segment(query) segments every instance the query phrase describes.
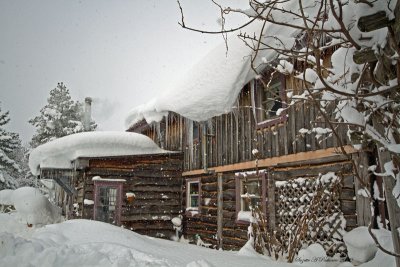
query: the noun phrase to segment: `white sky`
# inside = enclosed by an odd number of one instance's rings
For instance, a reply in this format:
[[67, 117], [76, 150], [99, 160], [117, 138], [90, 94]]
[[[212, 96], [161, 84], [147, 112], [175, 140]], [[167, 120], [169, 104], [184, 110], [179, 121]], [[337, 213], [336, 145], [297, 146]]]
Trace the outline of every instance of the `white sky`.
[[[176, 0], [119, 0], [115, 1], [105, 0], [35, 0], [1, 0], [0, 5], [0, 105], [3, 111], [9, 110], [11, 119], [9, 129], [19, 133], [24, 142], [28, 142], [35, 130], [27, 121], [37, 115], [42, 107], [46, 104], [49, 91], [62, 81], [70, 91], [73, 99], [83, 101], [84, 97], [89, 96], [93, 98], [93, 117], [99, 125], [99, 130], [124, 130], [124, 119], [130, 109], [148, 101], [164, 88], [168, 87], [185, 74], [186, 70], [203, 57], [211, 49], [223, 40], [221, 36], [196, 33], [182, 29], [178, 24], [180, 13]], [[218, 10], [207, 0], [182, 0], [186, 22], [191, 26], [217, 30], [219, 26], [217, 22]], [[228, 3], [232, 6], [246, 6], [247, 0], [225, 0], [221, 3]], [[232, 23], [239, 21], [236, 17]]]

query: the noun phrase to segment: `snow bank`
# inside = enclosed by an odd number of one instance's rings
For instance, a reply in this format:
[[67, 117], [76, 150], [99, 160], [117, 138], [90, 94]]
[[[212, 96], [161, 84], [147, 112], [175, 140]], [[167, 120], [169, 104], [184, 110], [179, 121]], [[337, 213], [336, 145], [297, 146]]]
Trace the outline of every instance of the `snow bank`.
[[239, 256], [237, 252], [219, 251], [191, 245], [143, 236], [122, 228], [101, 222], [85, 220], [71, 220], [58, 224], [48, 225], [35, 230], [29, 239], [3, 232], [0, 228], [0, 266], [28, 266], [33, 267], [38, 266], [42, 267], [53, 266], [73, 267], [80, 266], [122, 266], [171, 266], [219, 266], [223, 267], [246, 266], [291, 267], [293, 264], [288, 264], [268, 261], [266, 257], [258, 254], [245, 256]]
[[[147, 103], [131, 110], [126, 118], [125, 123], [127, 129], [143, 119], [148, 123], [160, 121], [170, 110], [194, 121], [204, 121], [215, 116], [230, 112], [235, 104], [238, 95], [245, 84], [257, 76], [251, 67], [251, 59], [255, 57], [254, 65], [260, 69], [278, 57], [277, 52], [270, 48], [283, 49], [291, 49], [295, 41], [295, 36], [299, 30], [293, 28], [275, 24], [267, 23], [262, 41], [270, 47], [261, 49], [256, 56], [253, 50], [235, 35], [229, 36], [227, 52], [225, 43], [221, 43], [192, 68], [177, 84], [165, 90], [163, 94]], [[259, 36], [263, 25], [260, 21], [256, 21], [241, 31], [252, 37]], [[271, 17], [275, 15], [279, 22], [296, 24], [303, 23], [297, 19], [288, 12], [282, 17], [279, 11], [272, 11]], [[294, 1], [276, 4], [287, 10], [292, 10], [295, 14], [299, 9], [298, 3]], [[310, 12], [310, 17], [315, 11], [306, 9]]]
[[368, 228], [363, 226], [356, 228], [349, 232], [344, 235], [343, 238], [346, 244], [348, 251], [349, 258], [353, 261], [357, 262], [362, 263], [369, 261], [374, 257], [377, 251], [377, 248], [374, 241], [368, 232]]
[[11, 199], [11, 196], [14, 190], [9, 189], [5, 189], [0, 191], [0, 205], [13, 205], [13, 203]]
[[169, 152], [160, 148], [148, 137], [137, 133], [119, 132], [111, 132], [106, 131], [102, 132], [87, 132], [74, 134], [57, 139], [35, 148], [31, 153], [29, 159], [29, 166], [32, 174], [39, 175], [39, 168], [71, 168], [71, 161], [81, 157], [91, 157], [114, 156], [131, 155], [150, 154], [165, 153]]
[[[379, 266], [390, 267], [394, 267], [396, 266], [394, 257], [389, 255], [385, 253], [380, 250], [378, 250], [374, 258], [368, 262], [357, 266], [360, 267], [374, 267]], [[374, 230], [374, 234], [375, 234], [378, 240], [383, 247], [391, 251], [393, 251], [393, 244], [391, 234], [391, 232], [387, 230], [383, 229], [378, 229], [380, 230]]]
[[34, 188], [30, 187], [24, 187], [16, 189], [11, 196], [11, 200], [16, 210], [17, 210], [20, 221], [29, 225], [40, 225], [38, 226], [49, 224], [56, 223], [61, 221], [61, 213], [60, 209], [51, 203], [50, 203], [48, 199], [41, 194], [39, 189]]
[[327, 261], [327, 257], [326, 253], [324, 249], [321, 245], [316, 243], [317, 244], [312, 244], [306, 248], [299, 251], [297, 256], [295, 257], [294, 261], [301, 264], [306, 263], [309, 265], [316, 266], [325, 266]]

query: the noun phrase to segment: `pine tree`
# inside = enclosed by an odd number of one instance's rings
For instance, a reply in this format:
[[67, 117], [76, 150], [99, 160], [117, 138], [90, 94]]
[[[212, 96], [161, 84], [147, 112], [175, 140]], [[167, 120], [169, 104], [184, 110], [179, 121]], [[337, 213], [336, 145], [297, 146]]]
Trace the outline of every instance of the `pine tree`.
[[14, 189], [19, 186], [13, 174], [21, 172], [20, 167], [18, 163], [14, 160], [13, 154], [17, 148], [21, 146], [21, 142], [18, 134], [11, 132], [7, 131], [4, 127], [10, 120], [8, 111], [3, 113], [0, 107], [0, 190], [5, 189]]
[[[40, 111], [40, 115], [30, 120], [29, 123], [36, 127], [36, 132], [33, 137], [30, 144], [33, 148], [57, 138], [84, 131], [83, 122], [83, 104], [77, 101], [72, 100], [69, 91], [62, 82], [58, 83], [57, 87], [50, 91], [50, 97], [47, 99], [48, 103]], [[97, 126], [92, 120], [90, 127], [90, 131], [94, 131]]]

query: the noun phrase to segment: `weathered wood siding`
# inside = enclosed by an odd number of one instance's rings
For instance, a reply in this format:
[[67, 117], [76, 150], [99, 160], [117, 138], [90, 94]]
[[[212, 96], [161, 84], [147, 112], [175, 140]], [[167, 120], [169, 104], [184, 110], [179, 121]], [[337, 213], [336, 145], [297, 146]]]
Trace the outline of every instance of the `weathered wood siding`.
[[[340, 208], [346, 220], [346, 230], [351, 230], [357, 226], [356, 205], [354, 183], [353, 167], [352, 163], [342, 156], [335, 156], [322, 160], [315, 160], [306, 162], [278, 165], [268, 171], [267, 179], [273, 179], [273, 181], [286, 180], [291, 180], [299, 177], [310, 178], [314, 178], [321, 174], [329, 172], [333, 172], [342, 178], [342, 184], [340, 198]], [[209, 243], [216, 247], [218, 246], [217, 233], [217, 216], [218, 204], [217, 200], [218, 190], [217, 178], [218, 174], [210, 174], [195, 177], [200, 180], [201, 186], [201, 206], [198, 214], [193, 216], [185, 216], [184, 225], [184, 231], [185, 237], [190, 239], [195, 240], [195, 234], [199, 235], [204, 242]], [[237, 222], [237, 186], [235, 173], [230, 172], [222, 174], [223, 180], [223, 187], [222, 236], [222, 246], [224, 250], [238, 249], [242, 247], [247, 240], [247, 231], [248, 223]], [[266, 205], [267, 216], [270, 217], [268, 213], [273, 207], [277, 226], [281, 222], [279, 204], [279, 196], [274, 196], [274, 205]], [[265, 197], [268, 204], [268, 190], [265, 190]], [[276, 195], [279, 190], [274, 190]], [[190, 179], [195, 178], [191, 175]], [[184, 206], [186, 202], [182, 202]]]
[[[126, 228], [142, 234], [153, 236], [169, 238], [175, 234], [171, 221], [172, 218], [178, 216], [182, 208], [181, 201], [182, 177], [181, 179], [182, 165], [182, 153], [116, 157], [105, 158], [89, 159], [89, 167], [85, 170], [84, 199], [94, 200], [93, 192], [94, 188], [94, 184], [92, 180], [93, 176], [99, 176], [104, 179], [125, 179], [126, 181], [123, 185], [123, 199], [121, 217], [121, 224]], [[83, 214], [83, 218], [93, 218], [93, 205], [84, 205]], [[126, 202], [125, 193], [129, 191], [135, 193], [135, 200], [131, 203]]]
[[[334, 147], [349, 143], [346, 132], [348, 126], [341, 124], [334, 125], [337, 136], [333, 133], [323, 134], [316, 138], [319, 133], [310, 131], [314, 128], [325, 129], [329, 127], [318, 108], [309, 101], [297, 101], [293, 104], [287, 106], [281, 119], [274, 123], [267, 123], [260, 120], [260, 109], [253, 109], [251, 98], [251, 86], [249, 82], [242, 90], [235, 105], [230, 113], [214, 117], [207, 121], [199, 123], [183, 118], [179, 115], [171, 112], [162, 122], [150, 125], [145, 129], [138, 129], [138, 131], [150, 137], [163, 148], [170, 150], [180, 150], [184, 152], [184, 167], [185, 171], [232, 164], [254, 160], [252, 149], [258, 149], [260, 158], [268, 158]], [[287, 91], [299, 96], [304, 92], [306, 84], [300, 80], [286, 75], [284, 84]], [[260, 98], [261, 90], [256, 88], [254, 92], [256, 105]], [[328, 106], [325, 111], [328, 117], [332, 118], [332, 109]], [[194, 128], [199, 129], [198, 138], [194, 140]], [[305, 134], [304, 129], [310, 130]]]

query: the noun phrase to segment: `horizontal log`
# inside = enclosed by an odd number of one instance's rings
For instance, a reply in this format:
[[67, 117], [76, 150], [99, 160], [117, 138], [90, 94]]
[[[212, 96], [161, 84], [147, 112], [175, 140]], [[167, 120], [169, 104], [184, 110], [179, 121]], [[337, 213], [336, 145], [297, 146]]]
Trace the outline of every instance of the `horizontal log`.
[[240, 231], [236, 229], [237, 230], [223, 230], [223, 237], [226, 238], [230, 238], [241, 239], [246, 240], [248, 237], [248, 232], [246, 231]]
[[236, 190], [234, 189], [227, 189], [229, 190], [225, 190], [223, 194], [223, 201], [231, 201], [236, 199]]
[[363, 48], [365, 49], [355, 51], [353, 55], [353, 61], [357, 64], [363, 64], [377, 61], [378, 60], [376, 56], [375, 52], [372, 48], [368, 47], [367, 48]]
[[215, 216], [205, 216], [201, 215], [200, 217], [200, 221], [209, 223], [216, 224], [217, 222], [217, 217]]
[[345, 200], [341, 200], [341, 209], [344, 215], [352, 215], [356, 214], [356, 203], [355, 201]]
[[180, 177], [180, 171], [174, 170], [173, 171], [159, 170], [148, 171], [128, 169], [110, 168], [98, 168], [92, 167], [94, 168], [87, 169], [86, 174], [88, 177], [97, 176], [101, 176], [110, 177], [114, 176], [125, 177], [135, 177], [133, 176], [142, 177], [152, 177], [156, 178], [161, 177]]
[[354, 197], [355, 199], [355, 194], [354, 189], [348, 189], [344, 188], [341, 190], [340, 199], [343, 200], [355, 200]]
[[217, 192], [211, 192], [204, 191], [203, 190], [202, 195], [201, 197], [204, 198], [216, 198], [217, 196]]
[[228, 246], [234, 247], [236, 249], [234, 250], [239, 250], [240, 248], [244, 246], [244, 245], [247, 241], [247, 237], [246, 239], [232, 238], [224, 237], [223, 240], [223, 245]]
[[134, 193], [139, 192], [179, 192], [181, 191], [181, 187], [179, 186], [147, 186], [139, 185], [131, 188]]
[[232, 219], [236, 219], [236, 211], [225, 211], [224, 209], [223, 214], [224, 221], [226, 219], [230, 220]]
[[344, 175], [343, 180], [343, 187], [348, 188], [354, 188], [354, 177], [351, 173], [350, 175]]
[[347, 227], [353, 227], [353, 228], [358, 226], [357, 223], [357, 215], [344, 215], [344, 217], [346, 221], [346, 229], [347, 231]]
[[202, 184], [201, 187], [202, 191], [215, 192], [217, 192], [217, 183], [208, 183], [206, 184]]
[[160, 198], [152, 199], [141, 199], [135, 198], [135, 199], [132, 203], [128, 204], [125, 204], [124, 207], [143, 206], [149, 206], [153, 205], [166, 206], [172, 205], [181, 207], [181, 203], [180, 199], [176, 198], [166, 198], [158, 197]]
[[132, 190], [135, 194], [135, 200], [133, 201], [140, 200], [157, 200], [180, 199], [180, 192], [177, 191], [173, 192], [156, 192], [152, 191], [142, 192], [144, 191], [138, 192], [133, 191], [135, 190], [130, 189], [131, 192]]
[[184, 182], [180, 179], [182, 178], [162, 177], [133, 177], [129, 179], [128, 178], [126, 184], [130, 186], [147, 185], [171, 186], [181, 186]]
[[217, 178], [216, 175], [211, 175], [213, 176], [202, 176], [201, 178], [201, 182], [204, 183], [216, 182]]
[[224, 201], [223, 204], [223, 209], [227, 211], [236, 211], [236, 202], [232, 201]]
[[123, 209], [123, 215], [128, 216], [132, 215], [145, 214], [152, 214], [161, 216], [165, 214], [175, 213], [179, 213], [180, 209], [180, 205], [174, 206], [167, 205], [169, 206], [163, 205], [158, 206], [152, 205], [148, 205], [150, 206], [131, 206], [133, 207]]
[[147, 221], [145, 220], [154, 221], [169, 221], [173, 218], [178, 216], [180, 214], [178, 213], [173, 213], [171, 214], [153, 215], [147, 214], [137, 215], [125, 216], [121, 216], [121, 220], [122, 222], [133, 221]]
[[161, 238], [169, 240], [174, 236], [176, 235], [175, 230], [154, 230], [150, 229], [152, 230], [138, 230], [134, 232], [144, 235], [159, 238]]
[[373, 14], [360, 17], [358, 21], [357, 25], [360, 31], [364, 32], [368, 32], [376, 30], [387, 27], [393, 24], [394, 22], [393, 20], [389, 20], [389, 19], [385, 11], [377, 11], [379, 12]]
[[174, 230], [173, 225], [170, 221], [166, 221], [162, 222], [156, 221], [156, 223], [152, 223], [151, 221], [147, 221], [140, 223], [136, 223], [138, 222], [133, 223], [128, 221], [123, 224], [125, 228], [135, 231], [140, 230], [169, 230], [167, 231]]

